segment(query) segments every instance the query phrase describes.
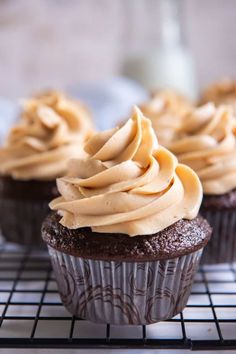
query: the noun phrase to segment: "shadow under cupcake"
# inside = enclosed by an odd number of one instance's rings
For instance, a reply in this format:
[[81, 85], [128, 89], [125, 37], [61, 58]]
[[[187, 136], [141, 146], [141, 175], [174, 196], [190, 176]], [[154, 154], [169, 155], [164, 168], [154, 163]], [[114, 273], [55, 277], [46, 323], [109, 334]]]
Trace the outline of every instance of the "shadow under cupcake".
[[2, 234], [7, 241], [26, 245], [43, 245], [41, 237], [41, 224], [49, 211], [48, 204], [50, 200], [58, 195], [55, 179], [65, 173], [69, 157], [77, 156], [82, 147], [82, 143], [91, 134], [92, 126], [89, 115], [84, 107], [60, 93], [52, 91], [31, 98], [25, 101], [21, 119], [18, 125], [12, 128], [7, 139], [5, 146], [0, 149], [0, 208], [1, 216], [0, 223]]
[[150, 324], [170, 318], [182, 311], [187, 302], [203, 248], [210, 239], [211, 229], [208, 223], [198, 213], [202, 198], [202, 187], [196, 174], [188, 166], [180, 165], [172, 153], [158, 145], [150, 120], [143, 117], [140, 111], [136, 109], [132, 117], [121, 128], [96, 134], [88, 142], [85, 147], [88, 156], [83, 159], [73, 159], [69, 162], [67, 175], [57, 180], [60, 196], [51, 202], [50, 207], [55, 210], [45, 220], [42, 227], [42, 236], [48, 247], [61, 299], [66, 308], [75, 316], [99, 323], [124, 324]]

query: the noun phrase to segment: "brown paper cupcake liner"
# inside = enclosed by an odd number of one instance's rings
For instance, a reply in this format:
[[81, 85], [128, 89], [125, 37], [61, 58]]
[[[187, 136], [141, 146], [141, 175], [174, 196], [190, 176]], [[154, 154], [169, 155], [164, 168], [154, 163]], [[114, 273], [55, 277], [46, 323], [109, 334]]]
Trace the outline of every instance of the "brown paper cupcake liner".
[[49, 212], [48, 201], [36, 200], [38, 201], [30, 201], [26, 200], [14, 199], [3, 198], [0, 201], [1, 220], [0, 218], [1, 231], [4, 238], [7, 242], [11, 242], [20, 244], [28, 246], [44, 246], [41, 236], [41, 226], [43, 221]]
[[57, 283], [62, 302], [71, 314], [84, 319], [99, 323], [122, 324], [132, 325], [149, 324], [164, 320], [171, 318], [183, 310], [187, 302], [193, 281], [199, 262], [202, 251], [202, 249], [188, 255], [174, 259], [168, 260], [145, 262], [126, 262], [91, 260], [68, 255], [48, 246]]
[[236, 210], [206, 210], [202, 208], [201, 211], [201, 215], [206, 218], [213, 229], [213, 233], [211, 239], [205, 248], [201, 260], [201, 264], [208, 264], [229, 263], [236, 262]]

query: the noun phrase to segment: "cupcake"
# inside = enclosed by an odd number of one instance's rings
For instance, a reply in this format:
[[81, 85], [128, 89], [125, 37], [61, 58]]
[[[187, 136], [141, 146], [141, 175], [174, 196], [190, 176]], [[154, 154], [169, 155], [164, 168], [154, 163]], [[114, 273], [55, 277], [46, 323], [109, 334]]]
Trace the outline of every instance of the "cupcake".
[[42, 227], [42, 236], [48, 247], [62, 302], [73, 315], [95, 322], [102, 323], [136, 325], [153, 323], [173, 317], [185, 307], [203, 248], [210, 238], [211, 229], [208, 223], [198, 213], [202, 198], [202, 186], [196, 174], [189, 167], [179, 164], [174, 155], [159, 145], [149, 119], [145, 118], [136, 107], [133, 115], [122, 127], [98, 133], [91, 137], [85, 146], [87, 157], [73, 159], [69, 162], [67, 175], [56, 180], [60, 196], [51, 202], [50, 206], [53, 211], [45, 220]]
[[206, 88], [203, 92], [200, 100], [200, 104], [204, 104], [209, 102], [213, 102], [217, 106], [224, 104], [230, 105], [234, 108], [234, 113], [236, 113], [236, 80], [229, 79], [225, 79], [214, 83]]
[[157, 135], [159, 143], [163, 145], [175, 139], [181, 126], [181, 122], [186, 113], [192, 109], [192, 103], [188, 99], [172, 90], [161, 90], [153, 92], [149, 100], [141, 105], [140, 108], [143, 114], [150, 119], [151, 119], [154, 130]]
[[185, 120], [182, 126], [182, 131], [177, 140], [169, 146], [170, 150], [177, 155], [179, 161], [193, 168], [198, 175], [202, 183], [204, 195], [200, 212], [209, 222], [213, 228], [213, 235], [211, 240], [205, 250], [203, 255], [202, 262], [209, 263], [236, 262], [236, 152], [236, 120], [233, 114], [232, 107], [226, 106], [220, 106], [217, 108], [214, 104], [210, 103], [194, 110], [191, 114], [186, 116]]
[[52, 91], [29, 99], [24, 102], [20, 123], [11, 129], [5, 144], [0, 150], [0, 203], [1, 217], [0, 221], [2, 233], [7, 241], [28, 245], [41, 243], [41, 224], [48, 212], [48, 202], [58, 194], [55, 179], [65, 174], [68, 159], [74, 156], [83, 155], [83, 142], [91, 135], [92, 125], [88, 111], [80, 103], [68, 98], [64, 94]]

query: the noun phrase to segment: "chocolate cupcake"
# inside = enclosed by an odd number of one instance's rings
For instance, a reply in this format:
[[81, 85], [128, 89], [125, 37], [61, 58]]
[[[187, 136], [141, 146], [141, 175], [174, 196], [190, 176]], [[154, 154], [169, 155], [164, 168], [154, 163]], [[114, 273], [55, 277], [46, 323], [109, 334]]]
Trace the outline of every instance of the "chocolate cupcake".
[[192, 102], [185, 97], [172, 90], [159, 90], [153, 92], [149, 100], [141, 105], [140, 106], [142, 113], [152, 121], [152, 125], [157, 136], [160, 144], [165, 146], [167, 142], [170, 142], [175, 139], [181, 126], [182, 120], [186, 113], [192, 110], [193, 106]]
[[203, 248], [208, 242], [211, 232], [209, 225], [198, 213], [202, 198], [202, 188], [198, 177], [189, 167], [179, 164], [174, 155], [158, 144], [149, 119], [144, 118], [139, 110], [135, 109], [132, 117], [122, 127], [96, 134], [87, 143], [85, 147], [88, 157], [80, 159], [73, 159], [69, 162], [67, 175], [57, 180], [58, 188], [61, 195], [50, 203], [50, 207], [54, 210], [43, 223], [42, 236], [48, 246], [62, 302], [73, 315], [100, 323], [125, 324], [149, 324], [173, 317], [185, 307]]
[[1, 217], [0, 222], [2, 233], [7, 241], [28, 245], [36, 245], [41, 243], [41, 224], [48, 212], [48, 202], [58, 194], [55, 179], [65, 174], [68, 159], [79, 154], [83, 155], [83, 142], [91, 135], [92, 125], [89, 114], [86, 109], [80, 103], [70, 99], [58, 92], [48, 92], [27, 100], [23, 104], [23, 110], [21, 120], [10, 132], [4, 147], [0, 149], [0, 205]]
[[183, 122], [181, 134], [179, 134], [178, 139], [169, 146], [170, 150], [177, 155], [179, 161], [193, 168], [198, 175], [202, 183], [204, 195], [200, 212], [209, 222], [213, 228], [213, 235], [211, 240], [205, 250], [202, 259], [203, 263], [213, 263], [236, 262], [236, 120], [233, 114], [233, 109], [229, 106], [219, 106], [217, 109], [214, 104], [210, 103], [197, 109], [187, 116]]

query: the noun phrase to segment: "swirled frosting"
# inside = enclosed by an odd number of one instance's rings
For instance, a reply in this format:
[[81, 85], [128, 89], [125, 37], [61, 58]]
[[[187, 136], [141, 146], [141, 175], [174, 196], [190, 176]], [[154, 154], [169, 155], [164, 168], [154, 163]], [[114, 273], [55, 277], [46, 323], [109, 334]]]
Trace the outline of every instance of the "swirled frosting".
[[89, 113], [83, 105], [76, 101], [68, 98], [64, 94], [52, 91], [26, 100], [23, 104], [22, 118], [19, 124], [11, 129], [5, 145], [0, 151], [0, 173], [3, 175], [9, 175], [16, 179], [25, 180], [29, 180], [33, 179], [40, 180], [51, 180], [56, 178], [65, 174], [68, 159], [83, 153], [83, 142], [91, 135], [92, 129], [92, 125]]
[[73, 229], [81, 227], [91, 227], [94, 232], [115, 233], [123, 233], [132, 236], [157, 233], [181, 219], [192, 219], [197, 215], [202, 198], [202, 187], [196, 174], [188, 167], [179, 163], [173, 154], [158, 144], [157, 140], [149, 119], [145, 118], [139, 110], [135, 107], [133, 115], [122, 127], [99, 133], [90, 138], [85, 147], [88, 157], [81, 159], [72, 159], [69, 164], [68, 175], [57, 180], [58, 188], [61, 196], [49, 203], [52, 210], [57, 210], [62, 217], [60, 223], [68, 228]]
[[217, 106], [224, 104], [231, 105], [234, 110], [234, 114], [236, 111], [236, 81], [234, 80], [229, 79], [225, 79], [214, 83], [208, 87], [203, 91], [202, 96], [200, 102], [202, 104], [209, 102], [213, 102]]
[[219, 195], [224, 194], [236, 188], [236, 120], [233, 114], [232, 107], [228, 106], [220, 106], [217, 109], [213, 103], [210, 103], [198, 108], [185, 117], [178, 139], [169, 146], [170, 150], [178, 156], [179, 161], [193, 168], [198, 175], [202, 183], [204, 194], [208, 194]]
[[171, 90], [163, 90], [154, 92], [150, 99], [139, 107], [145, 116], [151, 119], [154, 130], [157, 136], [159, 141], [161, 145], [167, 146], [169, 142], [175, 139], [181, 126], [182, 119], [188, 111], [189, 112], [192, 108], [192, 103], [184, 97]]

